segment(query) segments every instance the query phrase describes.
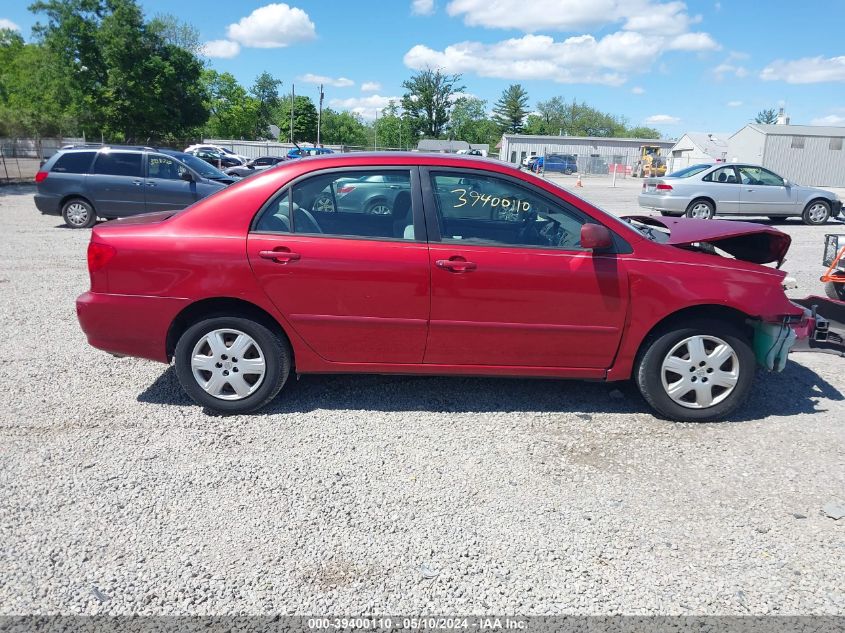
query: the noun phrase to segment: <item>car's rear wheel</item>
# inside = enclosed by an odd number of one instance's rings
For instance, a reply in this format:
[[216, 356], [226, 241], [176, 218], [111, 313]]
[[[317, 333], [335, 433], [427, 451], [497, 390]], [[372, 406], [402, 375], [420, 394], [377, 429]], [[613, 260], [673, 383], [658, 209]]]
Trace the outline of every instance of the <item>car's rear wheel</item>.
[[176, 372], [183, 389], [195, 402], [208, 409], [226, 414], [240, 414], [252, 412], [264, 406], [276, 396], [285, 384], [291, 368], [291, 353], [287, 342], [262, 324], [249, 319], [238, 317], [211, 317], [198, 322], [187, 329], [178, 340], [175, 351]]
[[828, 297], [835, 300], [845, 301], [845, 283], [839, 282], [829, 281], [825, 283], [825, 292]]
[[385, 200], [381, 199], [377, 199], [372, 201], [367, 205], [366, 212], [367, 214], [378, 215], [390, 215], [391, 211], [391, 208]]
[[729, 324], [716, 321], [702, 321], [679, 326], [660, 333], [647, 342], [636, 367], [635, 378], [640, 391], [648, 403], [661, 415], [676, 421], [699, 422], [722, 419], [740, 406], [749, 395], [756, 368], [756, 358], [749, 342], [738, 329]]
[[313, 206], [313, 210], [323, 212], [334, 212], [335, 208], [334, 201], [331, 195], [327, 194], [320, 194], [315, 200]]
[[826, 223], [830, 216], [830, 204], [821, 200], [816, 200], [807, 205], [802, 215], [803, 222], [808, 225], [821, 225]]
[[712, 219], [715, 214], [715, 207], [710, 201], [702, 199], [691, 201], [686, 210], [686, 217], [697, 219]]
[[86, 200], [79, 198], [74, 198], [67, 201], [62, 208], [62, 216], [64, 221], [67, 226], [74, 229], [89, 228], [93, 226], [96, 222], [97, 216], [93, 206]]

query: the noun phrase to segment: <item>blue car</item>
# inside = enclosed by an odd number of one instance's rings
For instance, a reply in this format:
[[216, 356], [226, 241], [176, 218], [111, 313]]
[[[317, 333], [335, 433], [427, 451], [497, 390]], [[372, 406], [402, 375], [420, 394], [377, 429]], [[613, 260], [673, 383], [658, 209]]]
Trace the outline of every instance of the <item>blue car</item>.
[[577, 160], [576, 155], [560, 154], [549, 154], [544, 157], [540, 156], [531, 164], [532, 171], [538, 172], [542, 171], [549, 172], [560, 172], [568, 175], [578, 171]]
[[319, 147], [307, 147], [303, 148], [292, 148], [287, 154], [287, 159], [295, 159], [309, 156], [313, 156], [331, 154], [335, 152], [331, 149]]

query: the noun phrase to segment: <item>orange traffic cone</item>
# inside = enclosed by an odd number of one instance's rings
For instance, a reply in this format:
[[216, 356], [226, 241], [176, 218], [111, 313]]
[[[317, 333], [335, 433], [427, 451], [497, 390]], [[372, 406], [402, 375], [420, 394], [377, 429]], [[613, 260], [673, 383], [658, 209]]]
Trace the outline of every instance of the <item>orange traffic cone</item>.
[[579, 173], [577, 179], [575, 187], [583, 187], [582, 179], [580, 173]]

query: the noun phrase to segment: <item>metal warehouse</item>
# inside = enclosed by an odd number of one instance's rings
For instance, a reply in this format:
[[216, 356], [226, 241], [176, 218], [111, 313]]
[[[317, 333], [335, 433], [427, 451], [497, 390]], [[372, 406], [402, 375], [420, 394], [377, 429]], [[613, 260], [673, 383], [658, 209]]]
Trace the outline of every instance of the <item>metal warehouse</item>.
[[587, 165], [590, 158], [601, 158], [608, 164], [634, 166], [641, 157], [642, 146], [659, 147], [664, 157], [675, 142], [657, 139], [561, 136], [523, 135], [511, 135], [507, 134], [502, 137], [500, 155], [500, 159], [518, 165], [528, 156], [552, 154], [572, 154], [577, 157], [579, 168], [583, 169], [582, 165]]
[[731, 161], [759, 164], [796, 183], [805, 185], [845, 187], [845, 149], [842, 144], [845, 137], [845, 127], [749, 124], [728, 139], [728, 156]]

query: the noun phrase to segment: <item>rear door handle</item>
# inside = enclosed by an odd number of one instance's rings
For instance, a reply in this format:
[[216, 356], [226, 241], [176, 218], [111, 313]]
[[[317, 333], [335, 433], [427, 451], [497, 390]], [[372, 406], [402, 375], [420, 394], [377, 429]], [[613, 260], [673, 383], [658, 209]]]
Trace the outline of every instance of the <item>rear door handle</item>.
[[139, 180], [136, 180], [131, 183], [136, 186], [141, 186], [142, 184], [143, 183]]
[[477, 263], [467, 261], [462, 258], [451, 258], [447, 260], [436, 260], [435, 265], [440, 268], [455, 273], [464, 273], [471, 272], [477, 269]]
[[298, 253], [292, 252], [288, 250], [264, 250], [259, 252], [259, 256], [262, 258], [271, 260], [277, 263], [284, 264], [293, 261], [297, 261], [301, 259], [301, 255]]

